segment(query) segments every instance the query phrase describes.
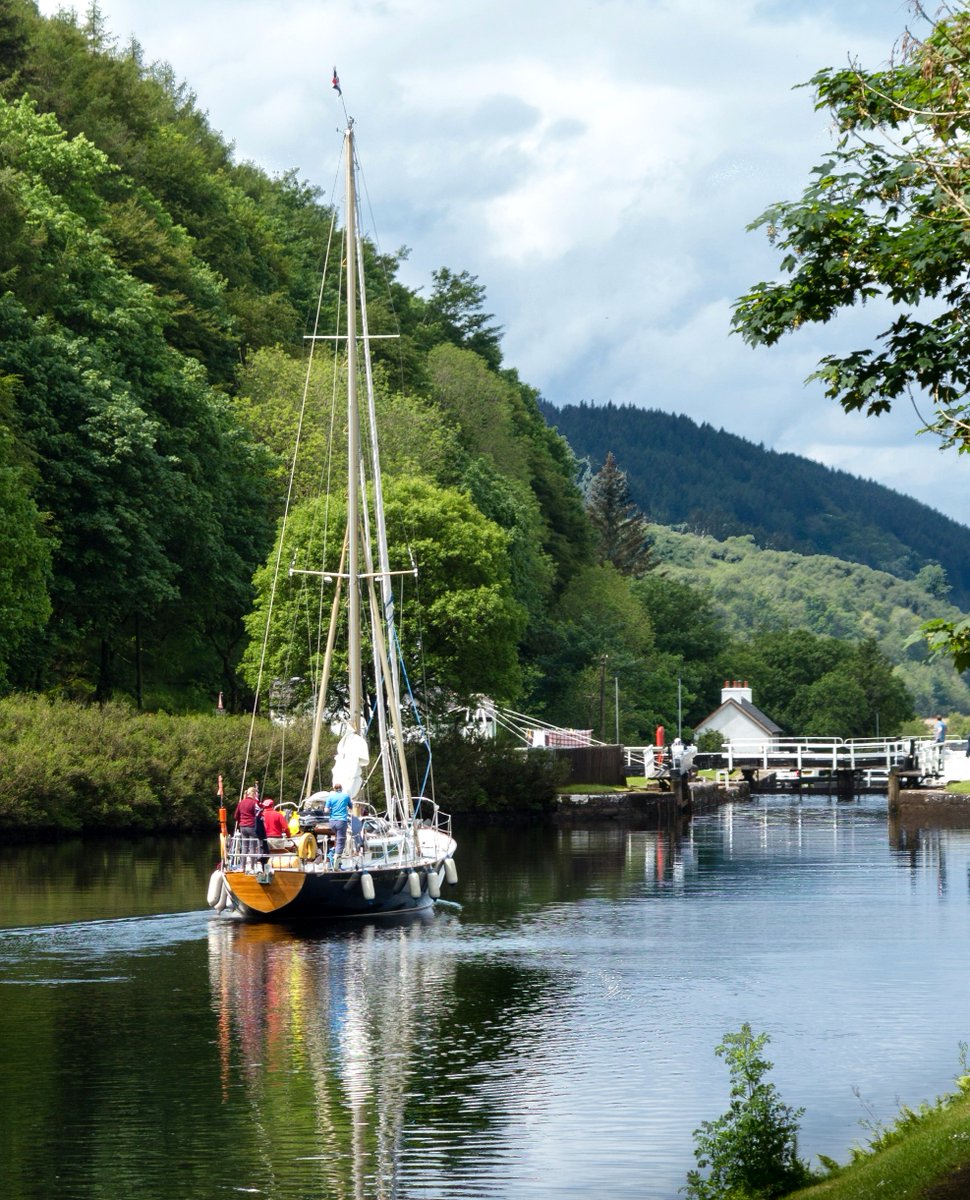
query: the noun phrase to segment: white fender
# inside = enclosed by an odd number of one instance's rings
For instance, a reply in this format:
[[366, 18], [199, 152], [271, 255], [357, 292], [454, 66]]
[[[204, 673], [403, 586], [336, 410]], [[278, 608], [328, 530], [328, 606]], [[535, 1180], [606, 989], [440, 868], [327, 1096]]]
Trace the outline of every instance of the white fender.
[[361, 875], [361, 887], [363, 896], [366, 900], [371, 901], [375, 898], [375, 888], [372, 876], [366, 872]]
[[421, 894], [421, 882], [420, 877], [417, 871], [412, 870], [409, 874], [408, 879], [408, 884], [410, 893], [413, 898], [419, 898]]
[[227, 907], [231, 907], [232, 903], [232, 897], [227, 884], [223, 878], [222, 886], [219, 898], [214, 906], [216, 911], [220, 913]]
[[437, 899], [440, 895], [440, 889], [441, 877], [437, 871], [430, 871], [428, 874], [428, 892], [432, 899]]
[[445, 859], [445, 878], [450, 885], [456, 885], [458, 877], [456, 866], [452, 858]]
[[224, 877], [221, 868], [217, 867], [213, 872], [208, 883], [207, 896], [207, 902], [210, 907], [216, 907], [217, 903], [221, 896], [224, 883]]

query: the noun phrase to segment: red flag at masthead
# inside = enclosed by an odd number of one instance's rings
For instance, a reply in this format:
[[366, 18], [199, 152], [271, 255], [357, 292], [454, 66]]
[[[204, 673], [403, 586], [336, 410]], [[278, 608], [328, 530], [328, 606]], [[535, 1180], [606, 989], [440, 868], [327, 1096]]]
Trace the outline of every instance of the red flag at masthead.
[[338, 95], [342, 96], [342, 93], [336, 67], [333, 68], [332, 87], [337, 91]]

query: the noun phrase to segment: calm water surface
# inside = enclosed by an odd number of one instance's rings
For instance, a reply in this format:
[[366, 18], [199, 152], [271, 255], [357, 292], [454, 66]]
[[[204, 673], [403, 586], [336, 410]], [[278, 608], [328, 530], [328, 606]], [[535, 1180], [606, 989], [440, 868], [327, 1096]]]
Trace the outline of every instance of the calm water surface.
[[5, 1198], [212, 1198], [246, 1195], [297, 1200], [567, 1197], [590, 1194], [673, 1200], [692, 1162], [692, 1130], [727, 1106], [727, 1074], [712, 1048], [745, 1020], [772, 1035], [773, 1078], [787, 1103], [806, 1106], [801, 1151], [841, 1158], [866, 1136], [861, 1119], [890, 1120], [902, 1101], [913, 1105], [947, 1091], [959, 1067], [959, 1043], [970, 1036], [965, 991], [970, 928], [970, 832], [889, 830], [884, 797], [851, 803], [770, 798], [696, 819], [681, 834], [614, 827], [473, 830], [461, 837], [458, 907], [392, 924], [299, 932], [241, 923], [200, 911], [214, 850], [201, 839], [4, 850], [0, 863], [0, 1050], [4, 1071], [0, 1171]]

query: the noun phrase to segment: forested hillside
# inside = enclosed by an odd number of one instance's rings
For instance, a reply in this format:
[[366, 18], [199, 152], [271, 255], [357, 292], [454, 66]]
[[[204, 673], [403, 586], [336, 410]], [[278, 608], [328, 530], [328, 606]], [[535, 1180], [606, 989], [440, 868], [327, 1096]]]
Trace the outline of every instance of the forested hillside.
[[[288, 485], [288, 460], [305, 383], [310, 400], [333, 394], [333, 365], [318, 359], [307, 375], [303, 337], [319, 284], [316, 267], [334, 215], [294, 173], [273, 179], [254, 164], [238, 162], [169, 65], [145, 63], [139, 45], [116, 46], [94, 8], [85, 23], [68, 13], [42, 19], [31, 0], [0, 0], [0, 690], [177, 712], [210, 712], [220, 691], [233, 711], [248, 707], [259, 668], [277, 526]], [[379, 418], [393, 431], [384, 462], [390, 537], [396, 555], [420, 564], [421, 623], [402, 602], [402, 636], [421, 649], [421, 684], [431, 696], [461, 701], [483, 694], [556, 722], [632, 743], [652, 741], [656, 724], [675, 729], [680, 699], [686, 730], [714, 706], [723, 677], [742, 670], [793, 732], [860, 734], [904, 722], [914, 706], [891, 662], [897, 649], [876, 621], [823, 621], [809, 603], [765, 623], [760, 609], [740, 620], [700, 573], [676, 575], [650, 547], [615, 468], [584, 496], [571, 446], [543, 419], [540, 396], [503, 361], [500, 326], [485, 308], [485, 288], [459, 267], [436, 270], [426, 292], [401, 285], [396, 258], [365, 250], [369, 321], [401, 336], [376, 364]], [[317, 548], [311, 483], [339, 441], [322, 405], [302, 426], [312, 465], [293, 479], [291, 527], [303, 538], [284, 547], [288, 563]], [[314, 677], [312, 648], [296, 663], [283, 652], [282, 626], [301, 615], [295, 589], [275, 607], [265, 650], [270, 678]], [[888, 517], [878, 543], [902, 574], [919, 572], [917, 525], [890, 533]], [[966, 531], [935, 528], [931, 544], [954, 582], [967, 585], [957, 563]], [[922, 596], [946, 591], [942, 571], [931, 567], [912, 596], [912, 613], [926, 612]], [[682, 442], [658, 460], [680, 487], [691, 456]], [[824, 508], [830, 527], [848, 536], [849, 502]], [[765, 505], [747, 446], [752, 521]], [[651, 519], [678, 519], [642, 491], [633, 492]], [[629, 427], [612, 447], [623, 458], [644, 439]], [[791, 510], [791, 538], [806, 537], [810, 514]], [[951, 695], [936, 678], [919, 693], [940, 704]], [[340, 299], [328, 284], [321, 305], [329, 311]]]
[[906, 580], [934, 561], [944, 567], [955, 604], [970, 609], [970, 529], [895, 491], [798, 456], [771, 451], [708, 424], [698, 425], [687, 417], [627, 405], [585, 404], [556, 407], [548, 403], [542, 408], [548, 420], [566, 437], [576, 454], [597, 470], [611, 450], [628, 476], [631, 496], [651, 520], [719, 538], [751, 534], [760, 547], [824, 555], [870, 566]]
[[[970, 687], [948, 661], [927, 662], [921, 639], [912, 640], [922, 622], [932, 617], [955, 617], [960, 612], [932, 593], [932, 570], [926, 580], [905, 581], [867, 567], [822, 555], [804, 556], [789, 552], [761, 550], [750, 535], [722, 540], [654, 526], [653, 549], [665, 577], [703, 589], [710, 598], [716, 616], [733, 635], [740, 636], [796, 629], [851, 642], [873, 638], [907, 686], [920, 713], [928, 714], [936, 710], [970, 712]], [[727, 674], [744, 674], [740, 660]]]

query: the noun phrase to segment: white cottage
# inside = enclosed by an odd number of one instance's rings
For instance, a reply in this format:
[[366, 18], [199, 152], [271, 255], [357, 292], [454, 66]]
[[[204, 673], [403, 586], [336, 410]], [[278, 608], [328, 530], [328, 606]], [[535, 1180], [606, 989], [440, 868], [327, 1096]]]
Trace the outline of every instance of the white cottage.
[[713, 730], [720, 733], [726, 742], [745, 742], [752, 750], [755, 743], [761, 748], [768, 746], [783, 732], [780, 727], [752, 703], [752, 690], [747, 681], [725, 681], [722, 691], [721, 705], [699, 723], [695, 731], [695, 738], [705, 732]]

